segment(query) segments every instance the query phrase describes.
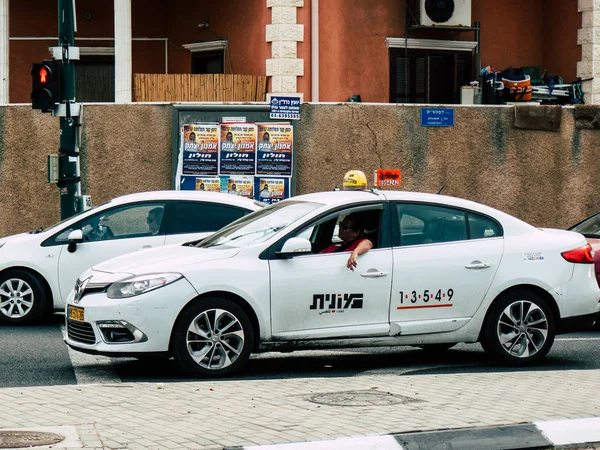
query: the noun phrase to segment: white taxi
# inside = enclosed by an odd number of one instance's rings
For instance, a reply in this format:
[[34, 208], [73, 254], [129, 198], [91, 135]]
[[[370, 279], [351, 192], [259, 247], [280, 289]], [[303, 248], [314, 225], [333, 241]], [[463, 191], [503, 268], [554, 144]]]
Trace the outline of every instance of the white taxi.
[[[77, 351], [112, 356], [172, 355], [184, 371], [200, 376], [222, 376], [241, 368], [252, 352], [317, 348], [406, 345], [443, 349], [460, 342], [479, 342], [494, 359], [511, 364], [531, 364], [548, 354], [556, 334], [590, 327], [600, 311], [600, 290], [594, 278], [592, 251], [582, 234], [561, 230], [539, 229], [495, 209], [466, 200], [433, 194], [377, 191], [340, 191], [303, 195], [274, 204], [230, 224], [196, 246], [172, 246], [122, 256], [103, 263], [81, 274], [67, 301], [66, 343]], [[372, 248], [358, 257], [354, 271], [341, 238], [349, 216], [360, 226], [360, 236], [372, 242]]]

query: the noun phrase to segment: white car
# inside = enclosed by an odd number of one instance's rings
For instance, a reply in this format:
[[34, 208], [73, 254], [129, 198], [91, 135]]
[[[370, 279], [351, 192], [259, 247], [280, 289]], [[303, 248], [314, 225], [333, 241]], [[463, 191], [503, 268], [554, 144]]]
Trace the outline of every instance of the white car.
[[157, 191], [132, 194], [117, 198], [46, 229], [41, 229], [0, 239], [0, 322], [12, 324], [28, 324], [37, 322], [46, 314], [56, 310], [64, 310], [66, 297], [82, 271], [104, 260], [133, 251], [200, 239], [245, 215], [262, 208], [262, 204], [251, 200], [226, 194], [191, 191]]
[[[550, 350], [556, 334], [590, 327], [600, 311], [600, 290], [594, 278], [592, 252], [583, 235], [562, 230], [538, 229], [500, 211], [469, 201], [440, 195], [404, 192], [353, 192], [342, 191], [302, 195], [268, 207], [236, 221], [195, 246], [175, 246], [127, 255], [103, 263], [81, 274], [67, 302], [67, 345], [82, 352], [112, 356], [173, 356], [184, 371], [201, 376], [221, 376], [241, 368], [252, 352], [317, 348], [406, 345], [443, 349], [460, 342], [481, 342], [487, 352], [504, 363], [523, 364], [539, 361]], [[361, 223], [361, 233], [373, 243], [373, 248], [358, 257], [356, 270], [348, 270], [350, 252], [320, 253], [340, 240], [336, 233], [349, 225], [341, 221], [350, 215]]]

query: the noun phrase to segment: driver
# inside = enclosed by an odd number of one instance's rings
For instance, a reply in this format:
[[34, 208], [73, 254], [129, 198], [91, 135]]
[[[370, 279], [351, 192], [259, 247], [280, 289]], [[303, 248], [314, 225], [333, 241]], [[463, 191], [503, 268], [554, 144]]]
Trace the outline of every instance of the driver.
[[163, 213], [163, 207], [157, 207], [152, 209], [148, 213], [147, 222], [151, 235], [157, 235], [159, 231], [162, 217]]
[[363, 236], [363, 226], [358, 216], [350, 214], [343, 219], [339, 224], [338, 236], [343, 241], [342, 244], [332, 244], [320, 252], [321, 253], [352, 252], [347, 261], [346, 265], [348, 269], [353, 271], [357, 266], [357, 260], [358, 256], [365, 253], [373, 247], [373, 243], [368, 239]]

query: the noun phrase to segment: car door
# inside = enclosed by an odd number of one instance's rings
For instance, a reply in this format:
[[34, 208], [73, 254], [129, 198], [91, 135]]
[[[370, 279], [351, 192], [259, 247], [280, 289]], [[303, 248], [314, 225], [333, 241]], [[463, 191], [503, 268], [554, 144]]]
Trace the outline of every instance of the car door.
[[[108, 259], [130, 252], [164, 245], [165, 239], [163, 218], [165, 207], [165, 202], [142, 202], [108, 209], [91, 216], [75, 224], [69, 230], [65, 230], [55, 237], [55, 242], [61, 245], [58, 263], [58, 276], [61, 295], [65, 300], [80, 273], [88, 268]], [[84, 236], [84, 242], [78, 243], [74, 252], [68, 252], [66, 237], [72, 229], [81, 229]]]
[[[308, 225], [289, 237], [304, 237], [311, 240], [314, 253], [282, 260], [274, 256], [270, 260], [272, 334], [274, 338], [290, 339], [330, 338], [387, 335], [389, 331], [388, 315], [391, 289], [392, 253], [387, 235], [389, 228], [382, 226], [387, 213], [381, 203], [362, 208], [337, 211]], [[367, 237], [373, 241], [374, 248], [358, 257], [358, 265], [354, 271], [349, 270], [346, 265], [351, 252], [318, 253], [336, 241], [340, 222], [347, 214], [364, 214], [371, 218], [371, 223], [365, 224], [364, 231]]]
[[166, 235], [166, 245], [198, 240], [203, 238], [216, 231], [228, 224], [252, 212], [240, 207], [211, 202], [175, 201], [172, 206], [172, 214], [169, 214]]
[[393, 222], [394, 236], [393, 260], [394, 266], [390, 322], [400, 325], [401, 334], [413, 334], [450, 331], [460, 328], [472, 317], [481, 304], [493, 280], [502, 257], [504, 244], [501, 226], [491, 218], [472, 212], [436, 205], [412, 203], [397, 203]]

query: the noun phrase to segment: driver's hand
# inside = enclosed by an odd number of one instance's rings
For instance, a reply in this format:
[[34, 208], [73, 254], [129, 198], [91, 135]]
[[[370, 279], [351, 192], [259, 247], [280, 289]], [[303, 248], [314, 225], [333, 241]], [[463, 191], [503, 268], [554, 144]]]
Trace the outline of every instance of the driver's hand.
[[348, 270], [354, 271], [354, 267], [355, 269], [357, 266], [357, 260], [358, 254], [354, 251], [353, 251], [350, 256], [347, 262], [347, 266]]

